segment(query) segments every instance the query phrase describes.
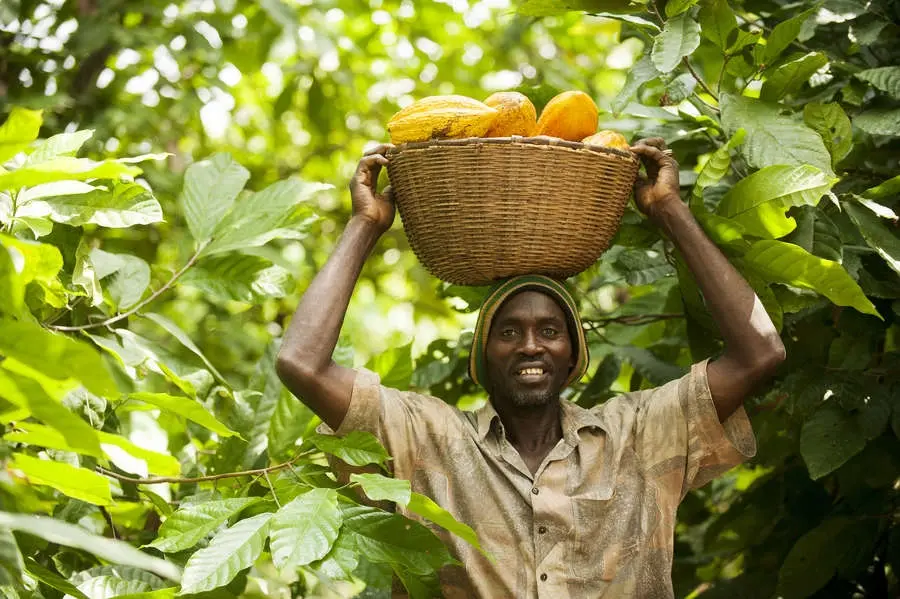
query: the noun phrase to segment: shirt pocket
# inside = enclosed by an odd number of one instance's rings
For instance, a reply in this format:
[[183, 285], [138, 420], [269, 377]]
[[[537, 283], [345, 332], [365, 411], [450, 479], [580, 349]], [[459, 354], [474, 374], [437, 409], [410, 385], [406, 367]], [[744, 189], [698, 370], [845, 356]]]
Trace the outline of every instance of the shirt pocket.
[[585, 581], [612, 581], [618, 575], [631, 566], [638, 551], [641, 525], [639, 508], [631, 502], [623, 502], [621, 498], [605, 499], [585, 498], [573, 498], [574, 526], [574, 540], [570, 543], [569, 561], [573, 577]]

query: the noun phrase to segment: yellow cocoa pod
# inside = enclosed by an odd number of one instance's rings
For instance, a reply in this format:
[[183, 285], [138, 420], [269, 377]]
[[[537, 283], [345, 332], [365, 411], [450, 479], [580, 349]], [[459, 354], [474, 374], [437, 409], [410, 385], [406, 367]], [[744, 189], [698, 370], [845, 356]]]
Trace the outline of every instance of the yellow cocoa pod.
[[615, 131], [609, 130], [603, 130], [583, 139], [582, 142], [586, 144], [614, 148], [624, 150], [629, 150], [630, 145], [625, 137], [621, 134]]
[[582, 91], [566, 91], [556, 96], [549, 101], [543, 110], [537, 123], [537, 134], [549, 136], [571, 141], [579, 141], [596, 131], [598, 118], [598, 108], [592, 99]]
[[491, 126], [484, 135], [484, 137], [508, 137], [513, 135], [526, 136], [534, 135], [537, 125], [536, 121], [537, 117], [535, 108], [527, 96], [518, 92], [509, 91], [494, 93], [485, 100], [485, 104], [498, 110], [499, 114]]
[[411, 104], [394, 115], [386, 124], [393, 144], [424, 141], [432, 139], [454, 139], [470, 137], [482, 137], [492, 124], [498, 115], [498, 111], [474, 99], [459, 95], [443, 95], [426, 97]]

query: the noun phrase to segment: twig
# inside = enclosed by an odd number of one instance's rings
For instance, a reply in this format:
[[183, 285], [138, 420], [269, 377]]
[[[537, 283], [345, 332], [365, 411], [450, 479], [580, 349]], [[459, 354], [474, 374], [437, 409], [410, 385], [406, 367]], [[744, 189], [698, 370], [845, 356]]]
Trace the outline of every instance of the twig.
[[183, 267], [177, 272], [162, 286], [149, 296], [127, 311], [118, 315], [99, 322], [91, 323], [83, 325], [71, 326], [65, 326], [51, 325], [49, 328], [60, 331], [78, 331], [108, 326], [131, 316], [153, 301], [166, 291], [171, 288], [178, 279], [191, 267], [196, 263], [205, 247], [205, 244], [202, 244]]
[[96, 471], [102, 474], [128, 483], [137, 484], [184, 483], [192, 483], [214, 481], [222, 479], [256, 475], [263, 475], [289, 467], [301, 458], [312, 452], [304, 452], [299, 454], [289, 461], [265, 468], [243, 471], [233, 472], [197, 477], [162, 477], [140, 478], [130, 477], [116, 473], [99, 466], [96, 467]]
[[726, 72], [727, 65], [734, 55], [726, 55], [724, 60], [723, 65], [718, 78], [716, 89], [721, 93], [722, 82], [723, 82], [725, 72]]
[[275, 490], [269, 475], [268, 471], [263, 473], [278, 509], [281, 509], [282, 506], [278, 498]]
[[613, 323], [636, 326], [659, 321], [684, 318], [684, 313], [662, 313], [658, 314], [648, 314], [626, 315], [615, 317], [602, 318], [586, 320], [584, 322], [592, 327], [598, 327]]
[[709, 87], [706, 83], [695, 70], [686, 55], [682, 60], [692, 75], [697, 81], [700, 86], [718, 103], [719, 101], [718, 97]]
[[118, 539], [119, 536], [111, 516], [104, 506], [99, 506], [100, 511], [110, 529], [111, 533], [113, 539]]

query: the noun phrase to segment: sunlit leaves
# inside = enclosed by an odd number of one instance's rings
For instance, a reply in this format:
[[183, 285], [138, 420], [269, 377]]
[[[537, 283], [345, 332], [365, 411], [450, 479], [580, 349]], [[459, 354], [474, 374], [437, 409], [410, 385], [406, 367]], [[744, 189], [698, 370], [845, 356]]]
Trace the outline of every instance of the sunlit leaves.
[[378, 474], [372, 473], [366, 473], [362, 474], [351, 474], [350, 481], [360, 485], [368, 497], [374, 501], [390, 501], [405, 506], [409, 503], [411, 491], [410, 482], [407, 480], [392, 478]]
[[836, 164], [846, 156], [852, 148], [852, 129], [850, 120], [838, 103], [808, 103], [803, 110], [803, 117], [806, 124], [821, 136], [832, 157], [832, 164]]
[[0, 128], [0, 164], [24, 150], [37, 138], [42, 122], [41, 111], [27, 109], [20, 107], [14, 107], [6, 120]]
[[21, 472], [30, 484], [47, 485], [68, 496], [97, 505], [109, 505], [112, 501], [108, 480], [102, 476], [86, 469], [73, 466], [67, 463], [50, 460], [43, 460], [19, 453], [15, 455], [10, 467]]
[[722, 50], [727, 50], [731, 44], [731, 33], [737, 29], [737, 22], [734, 12], [730, 7], [727, 0], [705, 0], [702, 4], [698, 17], [702, 35]]
[[161, 314], [151, 313], [144, 313], [143, 316], [152, 321], [161, 327], [174, 337], [189, 350], [201, 359], [211, 373], [217, 377], [219, 381], [224, 381], [224, 377], [216, 369], [210, 361], [200, 349], [186, 333], [174, 322]]
[[483, 549], [473, 529], [467, 525], [457, 520], [447, 511], [427, 496], [417, 493], [412, 493], [406, 507], [411, 512], [438, 525], [454, 534], [484, 553]]
[[391, 349], [373, 357], [371, 361], [367, 364], [367, 368], [377, 373], [381, 379], [381, 384], [395, 388], [404, 389], [408, 387], [413, 373], [413, 366], [411, 354], [412, 343], [400, 347]]
[[375, 437], [369, 433], [361, 431], [353, 431], [342, 437], [327, 435], [315, 435], [309, 438], [310, 443], [322, 451], [334, 455], [352, 466], [365, 466], [371, 464], [385, 465], [389, 457], [387, 453]]
[[313, 416], [312, 411], [286, 390], [278, 394], [278, 399], [269, 422], [267, 442], [269, 457], [275, 459], [287, 459], [290, 455], [292, 449], [308, 427]]
[[248, 506], [260, 500], [256, 498], [232, 498], [220, 500], [207, 501], [189, 504], [175, 511], [161, 526], [157, 538], [148, 545], [163, 552], [170, 553], [189, 549], [198, 543]]
[[[114, 254], [98, 249], [92, 249], [89, 255], [90, 265], [97, 279], [103, 280], [114, 306], [120, 309], [127, 309], [139, 301], [150, 283], [151, 274], [149, 265], [143, 259], [127, 254]], [[82, 269], [88, 268], [87, 264], [83, 263]], [[85, 279], [90, 280], [86, 275]]]
[[338, 507], [337, 492], [331, 489], [314, 489], [300, 495], [278, 510], [271, 522], [270, 544], [273, 562], [279, 569], [292, 569], [306, 565], [325, 556], [338, 536], [342, 520], [342, 513]]
[[130, 398], [150, 404], [159, 408], [190, 420], [223, 436], [231, 436], [237, 434], [217, 420], [214, 415], [209, 412], [200, 404], [188, 398], [175, 396], [163, 393], [138, 392], [131, 394]]
[[685, 12], [678, 16], [668, 20], [665, 25], [662, 32], [655, 38], [651, 54], [652, 63], [661, 73], [670, 73], [681, 61], [683, 57], [690, 55], [700, 44], [700, 25]]
[[615, 112], [620, 112], [636, 94], [641, 86], [657, 78], [660, 74], [656, 67], [650, 55], [646, 54], [630, 68], [627, 73], [624, 85], [612, 103], [612, 107]]
[[829, 63], [825, 54], [818, 52], [812, 52], [785, 63], [772, 70], [767, 72], [767, 76], [760, 93], [760, 99], [767, 101], [776, 101], [789, 94], [793, 93], [809, 80], [812, 75]]
[[25, 163], [27, 165], [36, 164], [61, 156], [74, 155], [93, 134], [93, 130], [81, 130], [68, 133], [61, 133], [36, 143], [33, 150], [28, 156]]
[[292, 288], [294, 282], [288, 271], [259, 256], [235, 253], [222, 256], [216, 256], [202, 260], [190, 269], [180, 280], [181, 284], [195, 287], [211, 297], [223, 301], [232, 300], [249, 302], [266, 297], [285, 297]]
[[777, 24], [767, 38], [765, 46], [759, 46], [758, 58], [758, 62], [764, 65], [769, 65], [797, 38], [804, 24], [811, 16], [814, 12], [814, 9], [809, 9], [788, 19]]
[[697, 200], [702, 199], [702, 190], [707, 187], [715, 184], [727, 174], [731, 164], [731, 150], [743, 143], [747, 132], [743, 128], [739, 128], [731, 137], [727, 143], [719, 148], [710, 156], [698, 175], [697, 179], [692, 192], [692, 196]]
[[858, 115], [852, 119], [853, 125], [866, 132], [875, 135], [896, 136], [900, 136], [900, 108], [894, 109], [883, 109], [879, 108], [866, 111]]
[[569, 11], [585, 11], [593, 13], [604, 12], [631, 12], [642, 9], [641, 3], [628, 0], [517, 0], [517, 12], [529, 16], [548, 16], [559, 15]]
[[236, 162], [228, 154], [220, 153], [192, 164], [185, 172], [184, 185], [180, 201], [184, 207], [187, 224], [195, 240], [199, 243], [207, 242], [218, 224], [229, 210], [251, 175], [245, 168]]
[[272, 513], [264, 513], [242, 520], [217, 534], [207, 547], [200, 549], [191, 556], [185, 566], [181, 589], [181, 593], [197, 593], [214, 589], [227, 584], [241, 571], [252, 566], [262, 552], [269, 529]]
[[95, 188], [84, 193], [75, 193], [31, 200], [25, 207], [29, 214], [45, 215], [55, 221], [73, 226], [95, 224], [110, 228], [125, 228], [133, 226], [161, 222], [163, 218], [161, 207], [151, 191], [136, 183], [122, 182], [110, 184], [107, 188]]
[[64, 157], [58, 157], [42, 163], [25, 167], [5, 173], [0, 173], [0, 189], [14, 191], [21, 188], [56, 181], [69, 180], [108, 179], [116, 179], [122, 177], [134, 177], [142, 172], [140, 168], [112, 160], [99, 162], [84, 158]]

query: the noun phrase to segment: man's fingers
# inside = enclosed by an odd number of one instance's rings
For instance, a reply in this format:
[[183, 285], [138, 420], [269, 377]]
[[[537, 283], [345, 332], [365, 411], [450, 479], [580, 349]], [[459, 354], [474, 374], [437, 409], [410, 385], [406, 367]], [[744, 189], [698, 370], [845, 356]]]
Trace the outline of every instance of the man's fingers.
[[387, 152], [395, 147], [394, 145], [389, 143], [384, 143], [386, 144], [381, 144], [365, 152], [363, 156], [369, 156], [375, 154], [385, 155]]
[[667, 145], [664, 139], [660, 137], [652, 137], [650, 138], [644, 138], [637, 141], [634, 145], [636, 146], [640, 145], [644, 145], [651, 146], [663, 150], [667, 149]]

